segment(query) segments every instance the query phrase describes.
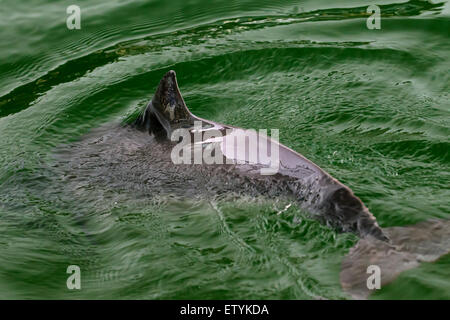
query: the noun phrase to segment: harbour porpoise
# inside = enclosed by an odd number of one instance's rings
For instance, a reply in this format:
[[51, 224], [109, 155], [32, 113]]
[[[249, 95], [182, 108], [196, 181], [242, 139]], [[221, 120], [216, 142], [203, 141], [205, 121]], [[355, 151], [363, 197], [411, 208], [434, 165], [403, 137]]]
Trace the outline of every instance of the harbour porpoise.
[[[274, 190], [297, 199], [300, 206], [317, 218], [327, 224], [343, 232], [353, 232], [363, 237], [370, 235], [375, 238], [384, 241], [389, 240], [378, 225], [375, 218], [352, 191], [312, 162], [293, 150], [267, 137], [257, 133], [257, 142], [255, 150], [251, 150], [249, 142], [237, 143], [241, 135], [248, 139], [249, 133], [242, 129], [199, 118], [191, 113], [184, 102], [178, 86], [175, 71], [169, 71], [163, 77], [153, 98], [143, 112], [134, 123], [135, 128], [143, 130], [156, 137], [160, 141], [169, 145], [168, 154], [172, 153], [173, 147], [181, 142], [174, 138], [188, 138], [193, 146], [186, 162], [194, 163], [194, 147], [201, 145], [200, 152], [213, 143], [217, 146], [212, 150], [221, 154], [214, 154], [214, 158], [222, 160], [220, 165], [199, 163], [204, 170], [212, 172], [211, 178], [221, 180], [223, 175], [218, 172], [226, 168], [227, 176], [232, 175], [240, 181], [244, 177], [251, 181], [254, 187], [264, 193], [273, 193]], [[277, 154], [276, 164], [260, 156], [262, 146], [266, 149], [266, 156], [269, 150], [276, 150]], [[193, 143], [195, 133], [208, 133], [208, 137], [202, 136], [200, 141]], [[176, 130], [185, 130], [189, 136], [176, 135]], [[272, 174], [263, 174], [265, 169], [270, 172], [271, 167], [278, 169]]]
[[175, 72], [171, 70], [164, 75], [152, 99], [138, 117], [129, 124], [116, 130], [106, 130], [101, 136], [93, 135], [87, 138], [87, 145], [96, 147], [94, 151], [78, 150], [71, 160], [73, 168], [82, 168], [76, 178], [82, 180], [84, 175], [89, 175], [90, 184], [106, 184], [111, 188], [121, 188], [145, 194], [169, 194], [181, 197], [197, 197], [200, 193], [220, 197], [224, 195], [234, 194], [274, 199], [283, 198], [294, 201], [314, 218], [341, 232], [351, 232], [359, 236], [360, 240], [344, 259], [340, 276], [342, 288], [353, 298], [366, 299], [372, 291], [367, 284], [369, 266], [378, 266], [381, 272], [381, 285], [391, 282], [403, 271], [415, 267], [422, 261], [434, 261], [450, 251], [450, 220], [435, 220], [425, 221], [414, 226], [381, 228], [373, 215], [358, 197], [347, 187], [304, 156], [285, 146], [263, 132], [252, 131], [218, 123], [195, 116], [187, 107], [179, 89]]

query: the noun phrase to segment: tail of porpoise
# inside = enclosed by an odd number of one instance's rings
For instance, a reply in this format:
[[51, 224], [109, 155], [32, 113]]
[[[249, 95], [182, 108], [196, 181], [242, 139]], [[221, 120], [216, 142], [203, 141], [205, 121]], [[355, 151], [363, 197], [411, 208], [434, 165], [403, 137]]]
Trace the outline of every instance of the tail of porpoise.
[[355, 247], [351, 248], [349, 253], [344, 259], [342, 263], [342, 269], [340, 276], [341, 285], [345, 292], [355, 299], [366, 299], [378, 288], [368, 285], [369, 278], [373, 271], [368, 267], [373, 266], [379, 268], [380, 288], [391, 282], [403, 271], [417, 267], [422, 262], [431, 262], [435, 261], [444, 255], [450, 253], [450, 220], [427, 220], [419, 223], [415, 225], [403, 227], [393, 227], [383, 228], [383, 230], [390, 240], [389, 242], [381, 241], [372, 237], [361, 238]]
[[[422, 222], [412, 226], [381, 228], [376, 222], [375, 218], [357, 197], [347, 188], [341, 185], [335, 180], [330, 177], [325, 179], [332, 190], [329, 205], [324, 207], [341, 225], [339, 229], [343, 231], [349, 231], [357, 233], [361, 238], [355, 247], [351, 248], [349, 254], [344, 258], [340, 275], [341, 286], [350, 296], [356, 299], [366, 299], [374, 291], [368, 287], [368, 278], [372, 275], [368, 272], [370, 265], [379, 268], [380, 284], [382, 286], [392, 281], [403, 271], [416, 267], [422, 262], [431, 262], [450, 252], [450, 220], [431, 220]], [[197, 117], [190, 112], [185, 104], [177, 83], [175, 72], [171, 70], [164, 75], [152, 100], [144, 111], [137, 119], [134, 124], [137, 128], [146, 130], [157, 137], [170, 138], [172, 132], [177, 128], [190, 126]]]

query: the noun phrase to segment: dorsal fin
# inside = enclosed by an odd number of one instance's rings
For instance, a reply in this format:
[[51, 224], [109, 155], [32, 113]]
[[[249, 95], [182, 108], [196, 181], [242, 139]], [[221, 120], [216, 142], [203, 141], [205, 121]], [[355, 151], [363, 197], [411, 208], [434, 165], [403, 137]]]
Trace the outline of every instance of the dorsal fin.
[[156, 135], [160, 133], [163, 129], [169, 139], [171, 134], [175, 129], [191, 123], [193, 120], [192, 115], [188, 109], [180, 92], [177, 82], [175, 71], [170, 70], [163, 76], [155, 93], [151, 101], [142, 115], [136, 120], [135, 124], [148, 130]]

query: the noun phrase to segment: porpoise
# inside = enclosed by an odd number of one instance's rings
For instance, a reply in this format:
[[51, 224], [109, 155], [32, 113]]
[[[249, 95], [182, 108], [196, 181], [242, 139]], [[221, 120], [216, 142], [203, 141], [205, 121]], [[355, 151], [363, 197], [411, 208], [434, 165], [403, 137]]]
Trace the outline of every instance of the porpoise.
[[175, 72], [171, 70], [163, 76], [153, 97], [135, 120], [118, 130], [107, 131], [100, 138], [94, 135], [88, 139], [88, 144], [97, 146], [94, 153], [79, 149], [73, 166], [84, 168], [78, 179], [89, 171], [89, 163], [96, 159], [105, 165], [95, 165], [90, 177], [90, 183], [107, 183], [110, 188], [123, 188], [154, 194], [171, 194], [182, 197], [194, 197], [201, 193], [219, 197], [230, 194], [241, 194], [251, 197], [288, 198], [314, 218], [341, 232], [351, 232], [359, 236], [360, 240], [343, 260], [340, 278], [342, 288], [353, 298], [366, 299], [374, 289], [369, 283], [369, 267], [374, 266], [380, 270], [379, 281], [382, 286], [396, 278], [400, 272], [415, 267], [422, 261], [434, 261], [450, 251], [450, 220], [428, 220], [413, 226], [381, 228], [373, 215], [358, 197], [347, 187], [304, 156], [278, 142], [274, 137], [260, 131], [246, 130], [197, 117], [188, 109], [180, 92]]

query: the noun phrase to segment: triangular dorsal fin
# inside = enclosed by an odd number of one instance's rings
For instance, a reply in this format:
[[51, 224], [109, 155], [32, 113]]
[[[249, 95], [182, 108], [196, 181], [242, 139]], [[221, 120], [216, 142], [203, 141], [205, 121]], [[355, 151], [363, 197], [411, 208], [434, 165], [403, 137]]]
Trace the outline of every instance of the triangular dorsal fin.
[[177, 82], [175, 71], [170, 70], [162, 78], [152, 100], [148, 105], [143, 114], [136, 120], [135, 125], [148, 129], [150, 133], [159, 134], [163, 129], [170, 139], [171, 134], [175, 129], [191, 123], [193, 120], [192, 115], [188, 109], [180, 92]]

